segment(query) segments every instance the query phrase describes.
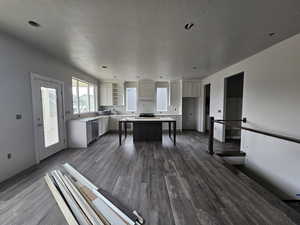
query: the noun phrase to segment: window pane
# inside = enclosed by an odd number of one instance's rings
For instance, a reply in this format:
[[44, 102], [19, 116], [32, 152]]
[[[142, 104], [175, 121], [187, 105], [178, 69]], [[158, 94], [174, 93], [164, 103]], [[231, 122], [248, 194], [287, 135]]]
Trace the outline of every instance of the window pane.
[[126, 88], [126, 110], [129, 111], [136, 111], [137, 107], [137, 93], [136, 88]]
[[167, 111], [168, 101], [168, 93], [167, 88], [157, 88], [156, 104], [157, 110], [158, 111]]
[[74, 79], [72, 79], [72, 88], [73, 104], [73, 114], [75, 114], [79, 113], [78, 106], [78, 98], [77, 87], [77, 83], [78, 81]]
[[90, 84], [89, 87], [90, 103], [90, 111], [92, 112], [96, 111], [95, 108], [95, 90], [94, 86]]
[[89, 112], [89, 104], [88, 87], [88, 83], [83, 82], [79, 81], [78, 80], [79, 96], [79, 113], [82, 113]]
[[41, 87], [42, 101], [43, 118], [44, 134], [44, 143], [46, 148], [57, 143], [59, 143], [59, 138], [58, 119], [57, 100], [57, 96], [56, 89], [50, 88]]

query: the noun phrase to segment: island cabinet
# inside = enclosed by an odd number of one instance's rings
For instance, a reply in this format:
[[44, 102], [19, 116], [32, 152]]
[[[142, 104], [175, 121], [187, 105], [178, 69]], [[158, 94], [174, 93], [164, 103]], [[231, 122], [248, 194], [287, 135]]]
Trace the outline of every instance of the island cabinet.
[[94, 141], [99, 137], [109, 131], [109, 116], [99, 116], [95, 117], [87, 118], [71, 120], [68, 123], [68, 144], [69, 148], [87, 148], [90, 143]]

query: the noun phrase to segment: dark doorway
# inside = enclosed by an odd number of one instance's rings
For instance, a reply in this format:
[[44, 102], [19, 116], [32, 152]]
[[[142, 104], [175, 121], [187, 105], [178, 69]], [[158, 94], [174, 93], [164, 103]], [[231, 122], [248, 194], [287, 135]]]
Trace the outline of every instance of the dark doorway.
[[205, 100], [204, 105], [204, 132], [207, 133], [209, 132], [210, 126], [209, 128], [210, 111], [210, 90], [211, 85], [209, 84], [208, 84], [204, 86], [204, 102]]
[[197, 99], [195, 98], [183, 98], [182, 107], [182, 129], [185, 130], [196, 130], [196, 125], [197, 121], [196, 117], [196, 113]]
[[[243, 96], [244, 76], [243, 72], [236, 75], [226, 78], [225, 79], [225, 102], [224, 107], [225, 105], [224, 113], [225, 111], [225, 120], [242, 120], [242, 116]], [[231, 126], [226, 126], [225, 129], [225, 142], [235, 142], [239, 144], [241, 139], [241, 133], [240, 129], [233, 128], [233, 126], [241, 126], [241, 122], [233, 122], [229, 124], [233, 125]]]

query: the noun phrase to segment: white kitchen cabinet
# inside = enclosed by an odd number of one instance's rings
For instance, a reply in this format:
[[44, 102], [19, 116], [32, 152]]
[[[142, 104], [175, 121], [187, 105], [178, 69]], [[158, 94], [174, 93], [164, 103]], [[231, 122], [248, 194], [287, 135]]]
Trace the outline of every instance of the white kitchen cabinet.
[[138, 84], [138, 98], [141, 100], [154, 100], [155, 98], [155, 82], [152, 80], [140, 80]]
[[181, 98], [180, 83], [179, 81], [170, 81], [170, 105], [177, 105]]
[[124, 84], [122, 83], [115, 83], [109, 82], [105, 82], [100, 85], [100, 105], [105, 106], [120, 105], [124, 105]]
[[101, 118], [98, 120], [99, 128], [99, 135], [97, 136], [101, 136], [109, 131], [109, 118], [108, 116], [106, 117]]
[[110, 118], [109, 117], [105, 117], [103, 120], [103, 132], [106, 133], [109, 131], [109, 122]]
[[[71, 148], [87, 148], [90, 143], [94, 141], [100, 136], [104, 134], [109, 131], [109, 126], [108, 128], [109, 120], [109, 116], [97, 116], [95, 117], [87, 118], [72, 120], [68, 121], [68, 146]], [[98, 128], [97, 130], [97, 126], [98, 124]]]
[[113, 105], [123, 105], [125, 104], [124, 97], [124, 84], [122, 83], [113, 83], [112, 95], [113, 99]]
[[109, 129], [115, 131], [119, 129], [119, 120], [123, 117], [114, 115], [110, 117], [109, 125]]
[[201, 87], [201, 82], [199, 81], [192, 81], [188, 80], [190, 81], [183, 81], [183, 86], [182, 97], [200, 97], [201, 93], [200, 89]]
[[106, 82], [108, 83], [102, 83], [100, 86], [100, 105], [105, 106], [112, 106], [113, 104], [113, 95], [112, 97], [113, 89], [113, 85], [114, 84]]

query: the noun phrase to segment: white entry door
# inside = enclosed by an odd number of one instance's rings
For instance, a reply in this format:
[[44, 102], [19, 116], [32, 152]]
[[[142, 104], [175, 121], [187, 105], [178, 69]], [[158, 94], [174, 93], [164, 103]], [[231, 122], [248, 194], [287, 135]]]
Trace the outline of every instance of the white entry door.
[[65, 126], [63, 104], [63, 85], [61, 82], [48, 79], [42, 77], [38, 75], [32, 74], [32, 94], [33, 106], [34, 120], [35, 142], [36, 160], [38, 162], [63, 149], [66, 147], [65, 132]]

